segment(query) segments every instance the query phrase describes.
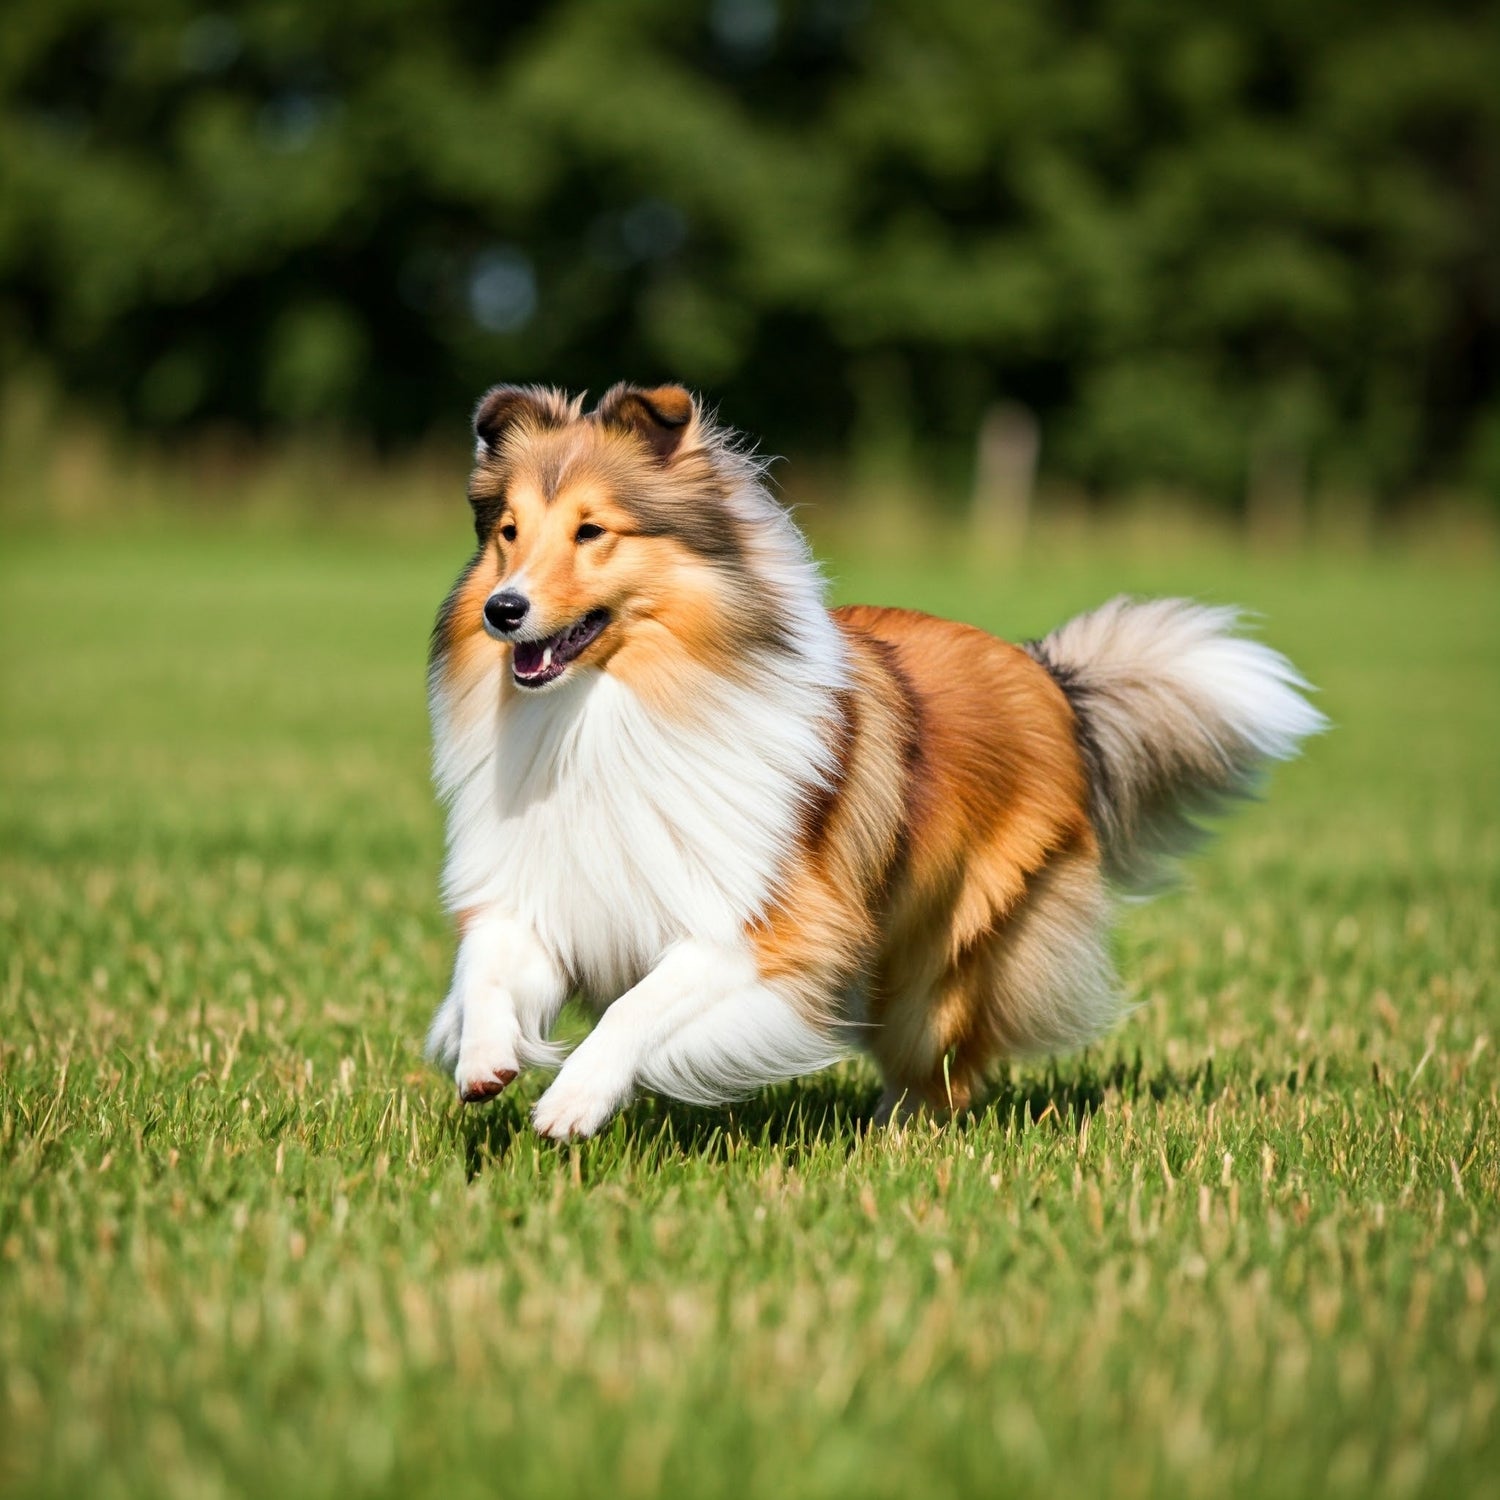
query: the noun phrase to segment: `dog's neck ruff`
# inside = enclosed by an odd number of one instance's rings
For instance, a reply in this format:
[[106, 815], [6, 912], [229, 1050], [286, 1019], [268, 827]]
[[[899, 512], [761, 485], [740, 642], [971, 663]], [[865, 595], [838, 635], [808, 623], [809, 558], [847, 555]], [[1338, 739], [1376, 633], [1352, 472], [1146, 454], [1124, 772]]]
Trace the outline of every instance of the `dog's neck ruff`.
[[847, 673], [843, 638], [822, 604], [820, 578], [801, 552], [787, 558], [773, 583], [793, 622], [789, 648], [758, 648], [733, 679], [701, 670], [683, 712], [655, 710], [609, 672], [587, 669], [543, 696], [501, 698], [502, 656], [463, 683], [433, 682], [437, 781], [449, 807], [449, 853], [443, 886], [451, 910], [499, 909], [526, 921], [582, 991], [606, 1003], [643, 977], [672, 943], [686, 937], [733, 945], [770, 903], [795, 848], [802, 808], [833, 773], [832, 726]]

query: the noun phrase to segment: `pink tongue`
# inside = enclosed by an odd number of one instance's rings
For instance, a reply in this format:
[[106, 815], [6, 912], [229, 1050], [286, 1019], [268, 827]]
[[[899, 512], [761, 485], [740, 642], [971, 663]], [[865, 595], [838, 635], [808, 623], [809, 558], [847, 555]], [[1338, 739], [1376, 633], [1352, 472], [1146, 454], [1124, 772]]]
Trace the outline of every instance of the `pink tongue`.
[[521, 676], [534, 676], [541, 670], [544, 651], [547, 642], [529, 642], [517, 643], [514, 649], [514, 670]]

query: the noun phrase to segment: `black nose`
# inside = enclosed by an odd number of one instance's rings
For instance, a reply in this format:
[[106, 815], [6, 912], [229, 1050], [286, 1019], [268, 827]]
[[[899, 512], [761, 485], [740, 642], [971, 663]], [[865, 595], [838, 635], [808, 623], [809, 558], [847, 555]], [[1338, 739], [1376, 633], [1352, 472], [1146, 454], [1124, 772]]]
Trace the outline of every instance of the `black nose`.
[[529, 610], [529, 601], [515, 591], [505, 591], [490, 595], [484, 606], [484, 617], [494, 630], [504, 633], [514, 631], [522, 622]]

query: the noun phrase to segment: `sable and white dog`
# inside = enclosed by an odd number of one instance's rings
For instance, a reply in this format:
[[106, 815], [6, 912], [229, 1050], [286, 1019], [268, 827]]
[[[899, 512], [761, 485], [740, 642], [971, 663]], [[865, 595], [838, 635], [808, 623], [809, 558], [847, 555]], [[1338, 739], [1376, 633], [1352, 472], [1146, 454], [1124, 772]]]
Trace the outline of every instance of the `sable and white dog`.
[[428, 1046], [469, 1102], [493, 1097], [525, 1067], [560, 1062], [548, 1034], [567, 996], [581, 993], [600, 1015], [534, 1108], [536, 1129], [554, 1138], [594, 1133], [640, 1088], [706, 1104], [827, 1065], [856, 1044], [872, 1053], [887, 1082], [884, 1107], [962, 1108], [997, 1058], [1077, 1047], [1109, 1028], [1120, 1009], [1107, 946], [1113, 892], [1146, 888], [1197, 833], [1196, 818], [1251, 790], [1264, 763], [1289, 756], [1324, 720], [1297, 692], [1306, 685], [1282, 655], [1236, 634], [1234, 612], [1177, 601], [1114, 601], [1031, 644], [1013, 647], [977, 629], [903, 610], [861, 606], [827, 610], [822, 579], [798, 530], [762, 484], [762, 468], [680, 388], [617, 385], [591, 410], [553, 389], [496, 387], [477, 408], [477, 456], [469, 491], [480, 546], [439, 612], [429, 672], [438, 784], [449, 809], [445, 895], [462, 934], [451, 991], [432, 1022]]

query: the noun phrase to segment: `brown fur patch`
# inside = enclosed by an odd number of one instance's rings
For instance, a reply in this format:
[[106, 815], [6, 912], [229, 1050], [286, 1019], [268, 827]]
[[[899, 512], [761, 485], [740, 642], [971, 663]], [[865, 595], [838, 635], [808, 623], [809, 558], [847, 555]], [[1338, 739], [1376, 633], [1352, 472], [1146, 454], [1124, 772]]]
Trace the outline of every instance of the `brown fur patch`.
[[882, 892], [901, 851], [903, 810], [904, 708], [900, 687], [871, 642], [849, 635], [853, 688], [838, 699], [839, 718], [827, 728], [836, 753], [835, 783], [811, 797], [802, 815], [800, 847], [786, 872], [774, 906], [749, 930], [761, 974], [791, 991], [806, 1016], [818, 1024], [831, 1020], [846, 989], [862, 977], [877, 942]]
[[483, 605], [499, 581], [499, 564], [492, 548], [481, 547], [465, 567], [441, 606], [431, 635], [430, 669], [454, 681], [463, 680], [491, 659], [500, 648], [484, 632], [482, 620]]
[[[1093, 912], [1098, 858], [1087, 810], [1087, 791], [1068, 704], [1049, 676], [1021, 651], [972, 628], [905, 611], [852, 606], [835, 612], [855, 661], [855, 684], [838, 727], [843, 775], [827, 806], [812, 805], [778, 905], [751, 933], [765, 976], [786, 983], [810, 1012], [824, 1015], [846, 985], [862, 982], [867, 994], [872, 1046], [892, 1084], [931, 1104], [964, 1103], [975, 1081], [1000, 1054], [1047, 1042], [1066, 1021], [1032, 1013], [1025, 978], [1040, 979], [1040, 959], [1016, 945], [1031, 904]], [[1060, 972], [1040, 992], [1046, 1004], [1065, 1012], [1075, 976], [1087, 990], [1097, 974]]]

